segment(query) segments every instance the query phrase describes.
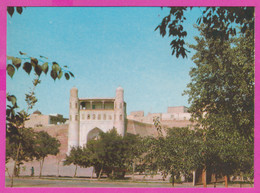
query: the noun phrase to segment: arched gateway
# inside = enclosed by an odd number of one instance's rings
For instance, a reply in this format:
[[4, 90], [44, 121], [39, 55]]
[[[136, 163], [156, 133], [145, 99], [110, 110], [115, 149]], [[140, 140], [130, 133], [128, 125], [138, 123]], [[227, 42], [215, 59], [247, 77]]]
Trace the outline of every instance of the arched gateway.
[[88, 141], [92, 139], [97, 139], [99, 135], [99, 134], [103, 131], [98, 128], [96, 126], [95, 128], [88, 132], [87, 138], [87, 142]]
[[116, 96], [113, 98], [78, 98], [78, 89], [74, 87], [70, 92], [70, 116], [68, 134], [68, 154], [72, 146], [82, 146], [86, 144], [88, 140], [92, 138], [97, 136], [99, 132], [106, 132], [112, 128], [116, 128], [118, 133], [123, 136], [125, 134], [126, 126], [126, 104], [124, 101], [124, 92], [123, 88], [119, 87], [116, 90]]

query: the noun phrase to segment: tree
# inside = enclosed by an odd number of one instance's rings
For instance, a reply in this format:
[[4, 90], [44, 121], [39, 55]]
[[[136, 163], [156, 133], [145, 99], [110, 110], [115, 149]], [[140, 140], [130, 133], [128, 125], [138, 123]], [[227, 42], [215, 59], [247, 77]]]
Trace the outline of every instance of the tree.
[[90, 155], [88, 149], [85, 147], [77, 146], [79, 147], [72, 147], [70, 152], [68, 156], [67, 154], [64, 163], [63, 161], [64, 165], [69, 165], [74, 164], [76, 166], [75, 169], [74, 177], [76, 177], [77, 173], [77, 168], [78, 166], [83, 167], [87, 167], [91, 166], [90, 163]]
[[40, 161], [40, 172], [39, 177], [41, 177], [42, 173], [43, 163], [44, 165], [44, 159], [49, 155], [57, 155], [59, 152], [60, 142], [55, 138], [50, 136], [47, 132], [43, 131], [41, 131], [36, 133], [35, 146], [34, 148], [35, 154], [36, 159]]
[[[16, 96], [9, 93], [8, 92], [6, 97], [8, 102], [11, 102], [11, 104], [7, 105], [6, 112], [6, 123], [7, 151], [11, 150], [16, 151], [16, 155], [17, 156], [13, 157], [14, 161], [14, 166], [13, 173], [11, 177], [11, 187], [13, 187], [13, 180], [16, 169], [19, 163], [20, 155], [22, 151], [22, 143], [24, 142], [18, 140], [22, 135], [24, 129], [24, 122], [29, 118], [28, 110], [33, 108], [34, 105], [37, 101], [34, 91], [35, 87], [40, 83], [40, 77], [43, 71], [46, 75], [48, 72], [50, 66], [51, 68], [50, 75], [53, 80], [60, 79], [64, 75], [67, 80], [69, 80], [71, 76], [74, 77], [73, 73], [69, 71], [67, 66], [61, 66], [56, 62], [50, 62], [47, 57], [40, 55], [38, 59], [36, 57], [32, 57], [23, 52], [19, 51], [20, 57], [11, 56], [7, 56], [8, 63], [6, 69], [8, 75], [12, 78], [16, 71], [22, 66], [24, 71], [29, 75], [32, 70], [36, 73], [36, 78], [33, 82], [34, 86], [28, 94], [26, 94], [27, 109], [24, 114], [24, 111], [16, 112], [18, 108]], [[15, 10], [20, 14], [24, 11], [22, 7], [8, 7], [7, 11], [11, 18]], [[6, 162], [9, 160], [10, 156], [6, 155]], [[33, 149], [29, 147], [28, 152], [32, 151]], [[15, 146], [17, 145], [16, 149], [10, 148]]]
[[123, 137], [117, 133], [116, 129], [112, 129], [106, 133], [101, 132], [98, 139], [89, 140], [87, 144], [83, 147], [73, 147], [70, 152], [66, 157], [64, 165], [68, 165], [72, 164], [76, 165], [75, 174], [76, 175], [77, 166], [84, 167], [88, 167], [93, 166], [95, 170], [97, 176], [99, 179], [102, 175], [102, 173], [106, 173], [108, 177], [123, 177], [127, 169], [134, 167], [134, 163], [138, 161], [138, 158], [140, 154], [140, 140], [139, 136], [128, 134]]
[[191, 172], [201, 167], [201, 152], [200, 154], [201, 144], [200, 146], [201, 140], [200, 135], [196, 135], [194, 131], [187, 128], [170, 128], [172, 129], [167, 129], [167, 133], [166, 137], [162, 136], [155, 138], [150, 138], [147, 143], [148, 147], [148, 151], [146, 153], [145, 158], [145, 163], [150, 170], [156, 171], [160, 171], [164, 179], [169, 175], [171, 176], [171, 182], [174, 187], [174, 179], [180, 177], [180, 175], [189, 176]]
[[[6, 164], [11, 157], [15, 162], [13, 171], [13, 175], [10, 177], [13, 178], [13, 176], [19, 176], [20, 166], [21, 165], [25, 162], [33, 160], [34, 156], [34, 150], [33, 152], [35, 140], [35, 136], [33, 131], [32, 128], [25, 128], [21, 127], [23, 128], [19, 128], [19, 133], [15, 134], [7, 133], [6, 148]], [[9, 130], [11, 127], [10, 125]]]
[[[22, 110], [16, 114], [15, 109], [19, 107], [16, 102], [16, 96], [7, 94], [7, 100], [13, 105], [7, 105], [6, 112], [6, 136], [7, 140], [6, 142], [7, 150], [10, 151], [6, 156], [6, 163], [10, 159], [8, 154], [12, 154], [17, 155], [12, 157], [14, 161], [14, 165], [13, 172], [11, 178], [11, 188], [13, 185], [13, 180], [14, 176], [18, 176], [20, 166], [23, 162], [21, 161], [28, 161], [27, 157], [33, 158], [33, 149], [32, 147], [34, 140], [33, 141], [34, 134], [33, 130], [29, 130], [25, 128], [24, 124], [26, 120], [27, 120], [29, 116], [28, 111], [33, 108], [33, 107], [37, 101], [34, 92], [35, 87], [40, 83], [38, 74], [37, 76], [33, 81], [33, 87], [26, 96], [27, 109], [26, 112]], [[28, 136], [32, 137], [27, 140], [27, 138]], [[28, 146], [29, 144], [30, 148], [24, 148]], [[25, 141], [22, 139], [26, 139]]]
[[[237, 33], [236, 24], [241, 28], [241, 33], [245, 33], [247, 30], [252, 31], [254, 30], [254, 7], [205, 7], [207, 8], [200, 8], [203, 9], [202, 15], [197, 19], [197, 25], [204, 24], [205, 26], [205, 31], [208, 37], [211, 38], [213, 37], [223, 41], [229, 40], [230, 37], [235, 37]], [[180, 55], [184, 58], [187, 57], [188, 48], [185, 42], [185, 38], [188, 32], [184, 29], [183, 24], [186, 20], [185, 13], [192, 10], [192, 7], [170, 7], [170, 11], [168, 15], [164, 17], [161, 23], [157, 26], [155, 30], [159, 30], [163, 38], [168, 32], [168, 36], [172, 37], [173, 39], [170, 44], [172, 49], [172, 55], [174, 55], [178, 58]]]
[[[197, 44], [189, 46], [197, 52], [193, 57], [193, 61], [197, 66], [190, 71], [191, 82], [185, 92], [189, 97], [189, 102], [191, 105], [189, 109], [192, 115], [193, 120], [197, 123], [199, 128], [204, 130], [204, 156], [212, 159], [206, 159], [204, 161], [208, 170], [213, 169], [215, 173], [220, 173], [226, 176], [233, 174], [238, 170], [244, 170], [244, 172], [252, 172], [253, 165], [254, 117], [254, 31], [246, 30], [240, 27], [240, 32], [237, 36], [223, 42], [221, 39], [208, 36], [207, 31], [207, 26], [202, 25], [197, 28], [201, 31], [200, 37], [195, 37]], [[220, 164], [213, 161], [217, 159]], [[247, 153], [244, 152], [245, 148]]]
[[142, 141], [141, 136], [128, 133], [126, 133], [126, 134], [123, 138], [123, 145], [125, 146], [124, 151], [125, 155], [124, 156], [126, 157], [125, 164], [128, 170], [132, 169], [132, 180], [134, 180], [135, 168], [142, 160], [141, 156], [143, 153]]
[[100, 138], [95, 141], [89, 142], [91, 143], [86, 145], [90, 150], [92, 153], [92, 163], [94, 167], [96, 172], [99, 172], [98, 177], [100, 178], [102, 174], [103, 170], [109, 176], [111, 173], [113, 178], [114, 176], [115, 170], [125, 170], [126, 166], [125, 165], [127, 157], [126, 153], [127, 149], [123, 142], [123, 137], [121, 136], [117, 133], [116, 129], [113, 129], [106, 133], [100, 133]]

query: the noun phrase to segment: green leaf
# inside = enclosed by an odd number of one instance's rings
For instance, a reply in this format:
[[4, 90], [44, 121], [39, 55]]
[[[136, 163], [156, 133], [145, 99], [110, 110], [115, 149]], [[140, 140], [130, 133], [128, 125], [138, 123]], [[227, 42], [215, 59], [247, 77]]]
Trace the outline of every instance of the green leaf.
[[7, 60], [11, 60], [15, 57], [12, 56], [7, 56]]
[[13, 65], [9, 64], [8, 64], [6, 69], [9, 76], [12, 78], [15, 72], [15, 69]]
[[14, 12], [14, 7], [7, 7], [7, 11], [10, 16], [12, 17], [12, 16]]
[[70, 72], [69, 73], [73, 78], [74, 76], [74, 74]]
[[29, 75], [32, 69], [32, 64], [28, 62], [26, 62], [23, 64], [23, 68]]
[[61, 78], [63, 74], [63, 72], [61, 70], [58, 75], [58, 79], [62, 79]]
[[52, 70], [56, 71], [56, 73], [60, 71], [61, 69], [58, 63], [54, 62], [53, 61]]
[[19, 58], [17, 58], [13, 57], [12, 59], [12, 63], [18, 70], [21, 65], [22, 60]]
[[48, 63], [46, 61], [42, 66], [42, 70], [46, 75], [48, 71]]
[[11, 102], [13, 106], [15, 105], [17, 100], [15, 96], [13, 95], [8, 95], [7, 98], [7, 100]]
[[53, 70], [51, 70], [51, 74], [50, 74], [53, 79], [56, 80], [57, 76], [57, 72]]
[[16, 11], [20, 14], [22, 13], [23, 9], [22, 7], [16, 7]]
[[34, 67], [38, 64], [38, 60], [35, 58], [31, 58], [31, 63], [33, 67], [34, 65]]
[[19, 54], [22, 55], [27, 55], [27, 54], [20, 51], [19, 50]]
[[41, 75], [42, 71], [42, 70], [41, 66], [37, 64], [34, 69], [36, 74], [39, 76]]
[[68, 81], [70, 77], [68, 73], [65, 73], [65, 77]]

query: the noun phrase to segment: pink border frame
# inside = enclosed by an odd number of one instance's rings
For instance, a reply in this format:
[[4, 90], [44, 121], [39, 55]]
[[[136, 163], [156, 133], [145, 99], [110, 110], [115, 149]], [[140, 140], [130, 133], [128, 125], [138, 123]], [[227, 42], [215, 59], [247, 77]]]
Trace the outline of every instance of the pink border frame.
[[[86, 191], [91, 192], [99, 192], [104, 191], [110, 193], [125, 191], [124, 192], [146, 193], [161, 192], [188, 192], [186, 193], [195, 192], [230, 192], [228, 191], [237, 192], [260, 192], [260, 173], [259, 169], [260, 165], [260, 130], [259, 132], [260, 119], [259, 115], [260, 111], [260, 101], [259, 103], [260, 95], [260, 68], [259, 70], [260, 56], [256, 53], [259, 53], [260, 45], [259, 37], [260, 35], [260, 25], [259, 21], [260, 7], [260, 0], [185, 0], [139, 0], [73, 0], [0, 0], [0, 22], [1, 26], [0, 35], [0, 132], [0, 192], [21, 192], [28, 193], [33, 191], [42, 192], [71, 193], [71, 191], [80, 192]], [[5, 130], [6, 84], [6, 20], [7, 14], [6, 7], [9, 6], [254, 6], [256, 19], [255, 38], [256, 62], [255, 69], [255, 82], [256, 80], [255, 89], [255, 181], [254, 188], [175, 188], [5, 188], [5, 157], [3, 152], [5, 152]]]

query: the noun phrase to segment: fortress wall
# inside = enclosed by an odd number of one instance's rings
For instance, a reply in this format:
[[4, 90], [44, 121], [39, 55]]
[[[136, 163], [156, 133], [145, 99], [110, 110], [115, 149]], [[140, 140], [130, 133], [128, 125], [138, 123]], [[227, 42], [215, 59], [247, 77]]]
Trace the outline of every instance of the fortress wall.
[[[46, 131], [52, 136], [56, 138], [61, 142], [60, 153], [56, 156], [48, 156], [45, 160], [43, 168], [43, 175], [50, 175], [59, 176], [57, 175], [66, 176], [73, 176], [74, 174], [75, 166], [73, 165], [67, 166], [63, 166], [63, 161], [66, 156], [68, 145], [68, 124], [61, 125], [51, 125], [43, 127], [39, 127], [35, 128], [35, 131]], [[127, 120], [127, 133], [138, 134], [143, 137], [144, 136], [157, 136], [158, 134], [153, 124], [144, 123], [132, 120]], [[35, 170], [35, 176], [39, 175], [40, 167], [39, 161], [35, 160], [31, 162], [28, 162], [21, 166], [21, 170], [20, 175], [31, 175], [31, 167], [33, 166]], [[192, 123], [188, 120], [178, 121], [174, 121], [170, 120], [168, 121], [161, 121], [163, 128], [180, 127], [186, 127]], [[92, 172], [92, 168], [78, 168], [78, 176], [91, 176]], [[9, 171], [12, 171], [13, 166], [13, 162], [11, 161], [6, 165]]]
[[181, 127], [188, 127], [193, 128], [193, 123], [191, 121], [187, 120], [165, 120], [161, 121], [162, 126], [165, 128]]
[[158, 134], [157, 135], [157, 130], [155, 128], [153, 124], [144, 123], [132, 120], [127, 120], [127, 133], [138, 134], [143, 137], [146, 136], [157, 136]]

